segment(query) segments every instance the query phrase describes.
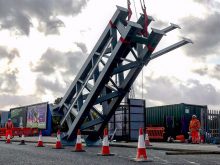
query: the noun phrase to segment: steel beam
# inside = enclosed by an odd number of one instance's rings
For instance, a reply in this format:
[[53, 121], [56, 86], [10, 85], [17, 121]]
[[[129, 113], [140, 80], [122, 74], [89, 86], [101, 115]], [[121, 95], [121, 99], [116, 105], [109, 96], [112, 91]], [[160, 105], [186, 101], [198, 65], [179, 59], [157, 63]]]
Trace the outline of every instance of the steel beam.
[[[80, 128], [80, 127], [85, 119], [89, 111], [91, 106], [93, 105], [96, 100], [97, 96], [98, 96], [102, 89], [105, 85], [106, 82], [108, 82], [110, 74], [111, 74], [118, 60], [120, 60], [120, 57], [127, 56], [128, 52], [129, 52], [127, 44], [127, 42], [123, 42], [123, 41], [119, 40], [114, 49], [112, 52], [112, 54], [106, 64], [99, 76], [92, 90], [88, 96], [79, 112], [79, 113], [73, 122], [67, 133], [68, 135], [68, 139], [70, 139], [74, 138], [74, 134], [72, 133], [76, 133], [77, 129]], [[126, 41], [128, 40], [128, 36], [133, 34], [137, 34], [143, 28], [137, 24], [132, 22], [128, 22], [128, 24], [126, 28], [122, 37], [124, 41]], [[124, 50], [128, 49], [127, 50], [127, 51]]]
[[183, 40], [176, 43], [172, 45], [161, 50], [157, 52], [152, 54], [150, 58], [150, 60], [154, 59], [161, 56], [162, 55], [167, 53], [171, 51], [184, 45], [190, 43], [194, 43], [190, 40], [185, 38]]
[[[110, 24], [108, 24], [103, 33], [99, 39], [97, 43], [94, 48], [85, 62], [83, 66], [77, 75], [75, 79], [67, 91], [59, 104], [58, 111], [62, 111], [64, 104], [65, 103], [69, 104], [74, 96], [76, 92], [76, 85], [77, 81], [84, 77], [92, 67], [92, 60], [94, 56], [94, 54], [98, 52], [101, 48], [102, 49], [105, 43], [102, 42], [106, 40], [106, 39], [110, 37], [110, 30], [112, 29], [112, 25]], [[115, 13], [111, 19], [111, 23], [114, 24], [115, 24], [120, 20], [125, 20], [128, 14], [128, 13], [127, 9], [117, 6], [117, 9]]]
[[79, 91], [76, 92], [78, 92], [75, 99], [71, 105], [69, 109], [63, 118], [61, 122], [61, 124], [62, 126], [65, 121], [67, 117], [71, 111], [71, 110], [76, 102], [82, 94], [83, 90], [86, 86], [88, 82], [92, 76], [95, 70], [98, 65], [98, 63], [99, 61], [100, 62], [102, 57], [105, 53], [105, 52], [110, 44], [112, 39], [111, 37], [109, 40], [110, 41], [108, 41], [106, 46], [105, 46], [103, 51], [99, 57], [98, 61], [92, 69], [93, 70], [90, 70], [87, 77], [84, 82], [83, 86], [81, 87]]
[[[142, 57], [142, 59], [139, 63], [138, 67], [131, 68], [125, 79], [121, 85], [120, 84], [119, 88], [124, 91], [129, 91], [129, 90], [134, 82], [136, 78], [141, 71], [144, 65], [142, 64], [146, 64], [151, 60], [152, 50], [148, 48], [148, 44], [149, 45], [155, 49], [158, 44], [162, 38], [165, 34], [165, 32], [167, 32], [171, 31], [171, 27], [170, 30], [162, 30], [152, 29], [152, 31], [148, 39], [148, 41], [146, 44], [146, 46], [141, 53], [140, 57]], [[98, 134], [100, 134], [103, 130], [105, 126], [108, 122], [121, 102], [125, 95], [125, 93], [112, 99], [111, 103], [110, 103], [108, 108], [109, 114], [107, 114], [104, 121], [100, 124], [99, 125], [97, 129]], [[172, 50], [181, 46], [185, 44], [190, 43], [186, 41], [185, 42], [177, 44], [173, 44], [175, 45], [172, 47]], [[95, 136], [91, 137], [89, 134], [88, 139], [93, 139], [94, 137]], [[175, 29], [174, 27], [172, 30]]]
[[[88, 135], [88, 140], [97, 140], [108, 122], [123, 99], [127, 94], [129, 92], [132, 85], [144, 66], [148, 64], [150, 60], [154, 59], [179, 47], [191, 42], [190, 40], [186, 39], [163, 49], [155, 53], [153, 53], [155, 49], [164, 35], [169, 32], [180, 27], [177, 25], [173, 24], [161, 30], [152, 28], [147, 38], [141, 35], [142, 28], [144, 24], [144, 17], [142, 14], [136, 23], [132, 22], [127, 22], [126, 19], [128, 12], [126, 8], [117, 7], [117, 9], [91, 53], [78, 74], [61, 101], [58, 107], [58, 112], [64, 115], [60, 125], [63, 125], [66, 121], [69, 128], [65, 137], [68, 140], [73, 140], [76, 136], [77, 129], [81, 129], [82, 133]], [[152, 17], [148, 16], [149, 24], [153, 21]], [[133, 55], [134, 59], [130, 60], [128, 56], [129, 54]]]

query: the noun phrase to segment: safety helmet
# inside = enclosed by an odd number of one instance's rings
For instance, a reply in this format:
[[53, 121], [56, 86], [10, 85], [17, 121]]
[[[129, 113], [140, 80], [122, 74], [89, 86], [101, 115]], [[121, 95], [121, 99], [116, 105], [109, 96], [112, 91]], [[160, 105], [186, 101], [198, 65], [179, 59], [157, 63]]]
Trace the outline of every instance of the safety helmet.
[[196, 115], [192, 115], [192, 118], [197, 118], [197, 116]]
[[11, 118], [8, 118], [9, 121], [11, 121]]

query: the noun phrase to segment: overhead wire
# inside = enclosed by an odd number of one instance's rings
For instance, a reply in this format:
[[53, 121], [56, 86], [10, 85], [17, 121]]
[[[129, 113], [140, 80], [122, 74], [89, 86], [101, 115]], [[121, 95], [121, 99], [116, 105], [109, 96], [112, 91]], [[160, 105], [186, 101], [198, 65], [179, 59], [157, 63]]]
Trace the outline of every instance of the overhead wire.
[[[145, 1], [143, 0], [142, 1], [140, 0], [140, 3], [142, 11], [144, 14], [145, 19], [144, 17], [144, 19], [143, 36], [147, 37], [148, 34], [147, 29], [147, 25], [145, 25], [149, 23], [146, 21], [148, 21], [146, 17], [147, 17], [146, 10]], [[144, 68], [144, 64], [142, 67], [141, 74], [141, 95], [143, 100], [144, 96], [144, 88], [143, 90], [144, 86], [144, 70], [143, 72]]]
[[[142, 70], [141, 73], [142, 71], [141, 82], [141, 94], [143, 100], [144, 95], [143, 97], [144, 93], [143, 95], [144, 80], [144, 77], [143, 68], [142, 66]], [[147, 17], [146, 14], [146, 10], [145, 1], [143, 0], [142, 1], [140, 0], [140, 4], [143, 12], [144, 12], [144, 16]], [[128, 20], [130, 20], [132, 13], [130, 5], [131, 5], [130, 0], [127, 0], [128, 9], [129, 11]], [[136, 7], [135, 0], [133, 0], [134, 7], [135, 11], [136, 20], [138, 20], [137, 8]], [[148, 33], [149, 32], [145, 31], [146, 29], [146, 25], [144, 25], [144, 29], [143, 30], [145, 33], [142, 34], [146, 37]], [[148, 20], [147, 21], [145, 17], [144, 24], [146, 24]]]
[[137, 11], [136, 7], [135, 0], [133, 0], [135, 12], [136, 18], [137, 21], [138, 19]]

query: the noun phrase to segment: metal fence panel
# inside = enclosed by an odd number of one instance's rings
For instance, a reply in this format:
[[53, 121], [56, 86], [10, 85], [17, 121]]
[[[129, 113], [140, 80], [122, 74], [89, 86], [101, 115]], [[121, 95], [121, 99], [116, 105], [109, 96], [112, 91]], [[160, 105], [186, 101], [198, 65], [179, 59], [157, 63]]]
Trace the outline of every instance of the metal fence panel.
[[205, 132], [206, 137], [214, 138], [216, 137], [220, 137], [220, 110], [208, 110], [207, 114], [205, 114], [207, 117], [205, 121], [204, 121], [206, 126], [204, 130]]

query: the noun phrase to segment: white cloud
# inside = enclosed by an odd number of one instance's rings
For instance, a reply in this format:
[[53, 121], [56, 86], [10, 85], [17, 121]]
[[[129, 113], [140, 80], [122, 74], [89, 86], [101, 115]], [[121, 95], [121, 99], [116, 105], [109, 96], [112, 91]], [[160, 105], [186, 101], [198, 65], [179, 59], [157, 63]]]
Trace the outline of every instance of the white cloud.
[[[159, 77], [155, 78], [149, 77], [145, 77], [145, 82], [144, 87], [146, 90], [144, 93], [144, 97], [147, 101], [148, 106], [152, 106], [152, 104], [156, 103], [161, 105], [166, 104], [185, 103], [203, 105], [217, 105], [219, 104], [220, 96], [220, 90], [217, 90], [213, 85], [209, 84], [203, 84], [199, 82], [200, 81], [194, 79], [190, 79], [185, 82], [176, 79], [171, 77], [170, 78], [166, 77]], [[136, 94], [140, 96], [142, 92], [142, 88], [137, 88], [137, 86], [141, 86], [140, 82], [136, 87]]]
[[[0, 52], [1, 76], [0, 80], [1, 84], [0, 99], [6, 97], [8, 101], [0, 104], [0, 108], [8, 107], [13, 104], [19, 105], [34, 103], [41, 101], [52, 101], [57, 97], [61, 97], [65, 92], [77, 73], [103, 31], [116, 9], [115, 5], [126, 6], [126, 0], [94, 0], [90, 1], [84, 0], [72, 0], [60, 1], [56, 0], [22, 1], [14, 1], [0, 0]], [[162, 48], [178, 41], [180, 36], [190, 37], [194, 40], [195, 44], [185, 46], [153, 61], [144, 69], [144, 75], [147, 79], [144, 80], [144, 95], [148, 103], [154, 105], [182, 102], [200, 103], [216, 105], [219, 98], [219, 86], [220, 82], [218, 73], [219, 57], [218, 41], [219, 37], [219, 23], [218, 19], [219, 13], [219, 1], [215, 0], [211, 1], [198, 1], [186, 0], [182, 1], [172, 0], [146, 0], [147, 13], [153, 16], [157, 22], [152, 23], [152, 27], [156, 27], [161, 29], [169, 25], [170, 22], [179, 24], [183, 29], [174, 31], [165, 36], [159, 46], [158, 50]], [[11, 84], [16, 92], [5, 91], [4, 85], [10, 78], [13, 79], [15, 84]], [[136, 21], [135, 11], [133, 1], [131, 1], [133, 13], [132, 20]], [[139, 2], [140, 1], [136, 1], [137, 13], [141, 13]], [[138, 87], [141, 83], [141, 75], [136, 82]], [[141, 97], [140, 93], [141, 89], [140, 86], [137, 90], [137, 96]], [[206, 72], [205, 67], [209, 70]]]

